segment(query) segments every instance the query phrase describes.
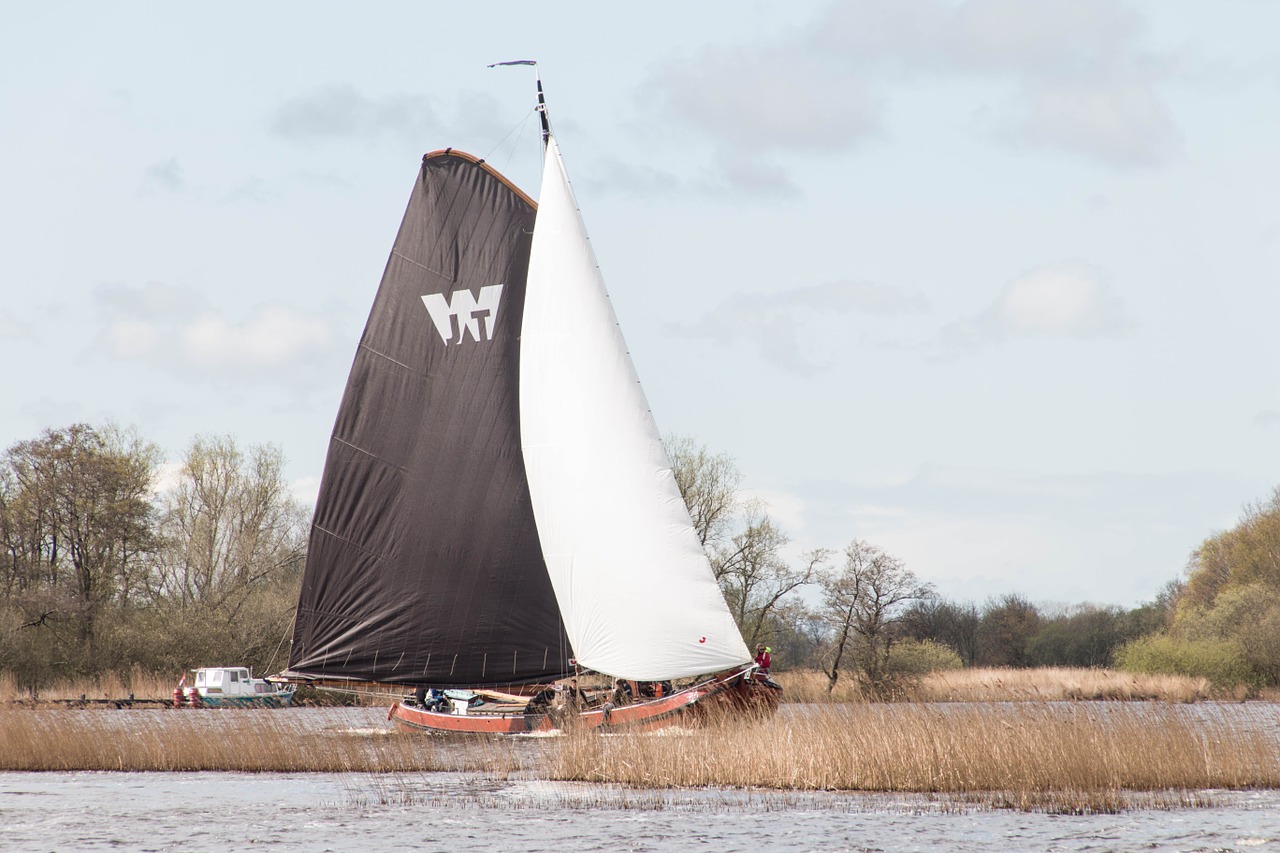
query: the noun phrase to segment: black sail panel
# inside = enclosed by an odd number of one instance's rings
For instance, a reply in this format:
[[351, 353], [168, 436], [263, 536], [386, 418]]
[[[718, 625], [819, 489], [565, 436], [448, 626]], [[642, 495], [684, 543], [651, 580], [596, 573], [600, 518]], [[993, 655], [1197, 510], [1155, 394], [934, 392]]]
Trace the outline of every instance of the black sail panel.
[[442, 686], [475, 686], [526, 683], [564, 675], [570, 653], [537, 535], [520, 446], [518, 394], [519, 337], [534, 216], [534, 204], [486, 166], [459, 152], [438, 152], [424, 160], [352, 367], [330, 444], [312, 531], [288, 669], [299, 675]]

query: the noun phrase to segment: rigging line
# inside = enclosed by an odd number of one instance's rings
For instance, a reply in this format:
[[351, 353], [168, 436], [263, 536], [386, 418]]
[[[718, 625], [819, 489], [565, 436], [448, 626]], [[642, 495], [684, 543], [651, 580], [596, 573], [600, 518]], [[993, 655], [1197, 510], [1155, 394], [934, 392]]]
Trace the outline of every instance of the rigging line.
[[280, 651], [286, 639], [295, 629], [297, 617], [297, 611], [295, 608], [293, 617], [289, 624], [269, 662], [267, 670], [274, 670], [274, 662]]
[[[530, 109], [520, 121], [496, 144], [488, 151], [482, 159], [485, 162], [489, 162], [493, 154], [507, 142], [513, 135], [523, 131], [532, 115], [536, 112], [536, 109]], [[520, 137], [517, 137], [516, 144], [513, 144], [507, 155], [502, 167], [499, 171], [505, 172], [506, 168], [515, 152], [518, 147], [518, 141]]]
[[534, 68], [537, 94], [537, 105], [535, 109], [540, 114], [542, 133], [542, 141], [544, 149], [547, 145], [551, 134], [539, 68], [536, 60], [526, 60], [502, 61], [488, 65], [487, 68], [518, 66], [530, 66]]

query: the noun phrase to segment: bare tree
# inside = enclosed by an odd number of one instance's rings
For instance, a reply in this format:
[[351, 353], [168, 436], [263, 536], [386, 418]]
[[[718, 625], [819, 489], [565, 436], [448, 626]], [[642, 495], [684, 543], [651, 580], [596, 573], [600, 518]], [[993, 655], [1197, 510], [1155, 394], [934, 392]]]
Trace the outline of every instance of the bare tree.
[[974, 665], [978, 651], [978, 630], [980, 623], [980, 616], [977, 606], [971, 602], [955, 603], [933, 595], [914, 603], [903, 613], [902, 624], [907, 634], [914, 639], [934, 641], [948, 646], [958, 654], [965, 665], [970, 666]]
[[978, 644], [977, 664], [985, 666], [1010, 667], [1018, 668], [1030, 666], [1032, 662], [1029, 652], [1030, 641], [1041, 628], [1042, 618], [1038, 608], [1022, 595], [1010, 593], [996, 599], [990, 599], [984, 605], [977, 634]]
[[220, 607], [227, 604], [233, 613], [254, 585], [301, 561], [304, 549], [305, 514], [283, 479], [283, 455], [277, 447], [257, 446], [242, 454], [231, 436], [197, 437], [186, 453], [178, 484], [162, 497], [161, 529], [164, 545], [155, 569], [155, 595], [184, 607], [198, 603]]
[[845, 562], [840, 569], [822, 572], [820, 583], [823, 589], [825, 617], [834, 634], [827, 673], [829, 691], [834, 690], [847, 654], [853, 653], [859, 670], [873, 689], [882, 689], [887, 679], [889, 655], [894, 637], [893, 631], [905, 605], [931, 594], [930, 586], [923, 583], [896, 558], [863, 540], [854, 540], [845, 550]]
[[749, 646], [764, 639], [769, 621], [786, 597], [800, 587], [812, 582], [816, 572], [830, 557], [828, 549], [816, 549], [802, 555], [800, 567], [793, 567], [780, 552], [790, 539], [775, 525], [762, 501], [751, 501], [744, 506], [743, 518], [744, 528], [713, 553], [712, 566], [731, 611]]
[[669, 436], [665, 443], [673, 465], [673, 471], [702, 546], [707, 553], [716, 578], [744, 639], [752, 645], [770, 636], [781, 626], [777, 617], [791, 593], [812, 581], [818, 568], [828, 559], [829, 550], [819, 549], [803, 554], [799, 566], [792, 566], [781, 552], [790, 540], [774, 521], [761, 500], [739, 501], [738, 488], [742, 476], [732, 458], [725, 454], [714, 454], [687, 436]]
[[732, 523], [738, 502], [737, 493], [742, 477], [733, 459], [726, 454], [712, 454], [705, 445], [698, 445], [691, 437], [674, 435], [666, 438], [665, 445], [672, 464], [675, 478], [698, 535], [700, 543], [705, 549], [722, 541]]

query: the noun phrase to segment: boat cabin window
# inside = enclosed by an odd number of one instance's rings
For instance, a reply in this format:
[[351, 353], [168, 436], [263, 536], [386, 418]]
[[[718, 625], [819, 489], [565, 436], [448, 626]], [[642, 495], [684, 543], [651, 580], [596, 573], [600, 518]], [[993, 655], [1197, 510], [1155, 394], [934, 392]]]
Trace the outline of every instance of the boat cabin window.
[[235, 683], [239, 681], [239, 671], [230, 671], [230, 682]]
[[198, 670], [196, 674], [196, 686], [204, 686], [206, 683], [206, 672], [202, 670]]

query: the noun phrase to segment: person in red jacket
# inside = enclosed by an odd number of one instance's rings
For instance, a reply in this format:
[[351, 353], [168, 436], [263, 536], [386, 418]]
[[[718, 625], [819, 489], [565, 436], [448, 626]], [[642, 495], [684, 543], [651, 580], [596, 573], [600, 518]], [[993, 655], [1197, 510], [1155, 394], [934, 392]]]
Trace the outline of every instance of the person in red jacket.
[[771, 648], [767, 647], [763, 644], [758, 644], [756, 650], [755, 662], [759, 669], [759, 673], [767, 678], [770, 674], [771, 658]]

